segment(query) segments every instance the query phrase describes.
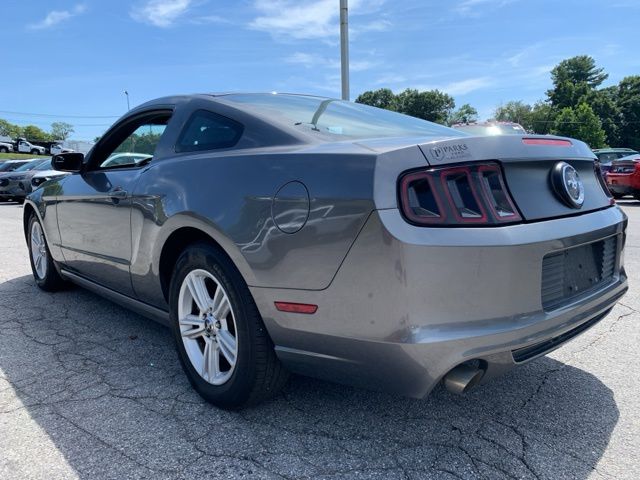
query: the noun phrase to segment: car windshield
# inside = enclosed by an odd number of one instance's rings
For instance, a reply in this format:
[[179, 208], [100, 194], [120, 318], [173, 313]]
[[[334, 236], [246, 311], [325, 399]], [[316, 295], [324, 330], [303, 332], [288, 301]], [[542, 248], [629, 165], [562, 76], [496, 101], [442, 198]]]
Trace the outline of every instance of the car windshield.
[[493, 124], [491, 125], [462, 125], [456, 126], [453, 128], [475, 135], [489, 135], [487, 136], [495, 135], [526, 134], [524, 128], [516, 124]]
[[53, 168], [51, 162], [52, 161], [43, 161], [42, 163], [32, 170], [41, 171], [52, 170]]
[[0, 172], [7, 172], [12, 171], [19, 167], [19, 166], [23, 164], [24, 163], [7, 162], [5, 163], [0, 165]]
[[437, 136], [458, 137], [464, 135], [447, 127], [406, 115], [355, 103], [340, 100], [298, 95], [266, 94], [233, 94], [223, 97], [223, 101], [240, 104], [260, 115], [311, 131], [333, 136], [357, 138], [421, 136]]
[[27, 163], [16, 169], [14, 170], [17, 172], [29, 171], [35, 168], [40, 165], [43, 161], [44, 160], [34, 160], [32, 161]]

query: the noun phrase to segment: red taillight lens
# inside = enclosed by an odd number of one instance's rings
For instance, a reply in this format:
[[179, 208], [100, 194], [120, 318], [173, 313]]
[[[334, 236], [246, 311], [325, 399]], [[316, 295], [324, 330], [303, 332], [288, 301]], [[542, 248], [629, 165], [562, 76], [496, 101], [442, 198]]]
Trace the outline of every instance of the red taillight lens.
[[572, 142], [568, 140], [558, 139], [529, 138], [523, 138], [523, 143], [526, 145], [534, 145], [555, 146], [568, 147], [572, 146]]
[[[608, 188], [606, 181], [606, 173], [603, 173], [602, 171], [600, 162], [596, 160], [594, 163], [594, 173], [601, 187], [606, 195], [612, 200], [614, 199]], [[613, 201], [611, 201], [611, 204], [616, 203]]]
[[516, 208], [506, 187], [500, 166], [496, 163], [484, 163], [444, 168], [436, 168], [405, 174], [400, 181], [400, 191], [401, 209], [404, 215], [410, 222], [420, 225], [464, 226], [501, 224], [521, 221], [521, 217]]

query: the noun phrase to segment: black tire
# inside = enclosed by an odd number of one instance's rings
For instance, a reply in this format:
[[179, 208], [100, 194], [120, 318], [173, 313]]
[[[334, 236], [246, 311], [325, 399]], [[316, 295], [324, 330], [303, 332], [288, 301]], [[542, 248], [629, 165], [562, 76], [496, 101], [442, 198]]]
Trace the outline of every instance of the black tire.
[[6, 147], [0, 147], [0, 153], [8, 153], [8, 148]]
[[35, 214], [32, 214], [29, 220], [27, 242], [29, 253], [29, 257], [33, 275], [37, 286], [43, 290], [50, 292], [58, 291], [66, 287], [66, 283], [59, 273], [56, 265], [51, 256], [46, 240], [44, 240], [44, 248], [46, 252], [46, 257], [45, 261], [46, 267], [44, 276], [40, 276], [36, 269], [33, 258], [32, 249], [32, 231], [36, 222], [42, 230], [41, 224]]
[[[237, 409], [259, 403], [276, 395], [282, 389], [288, 378], [288, 374], [275, 354], [274, 347], [262, 320], [261, 316], [249, 290], [241, 275], [226, 255], [213, 245], [206, 243], [195, 243], [183, 251], [176, 263], [171, 280], [169, 298], [171, 323], [181, 364], [193, 388], [207, 401], [221, 408], [228, 409]], [[229, 379], [220, 385], [215, 385], [205, 380], [192, 365], [184, 345], [178, 320], [178, 304], [181, 287], [187, 275], [195, 270], [204, 270], [215, 277], [225, 290], [234, 313], [236, 334], [238, 348], [235, 367]]]

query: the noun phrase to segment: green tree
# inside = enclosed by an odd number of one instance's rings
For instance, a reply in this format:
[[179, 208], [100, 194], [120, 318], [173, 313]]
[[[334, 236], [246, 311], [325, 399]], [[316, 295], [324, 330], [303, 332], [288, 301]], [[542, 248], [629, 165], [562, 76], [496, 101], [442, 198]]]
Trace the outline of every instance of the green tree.
[[547, 95], [552, 105], [558, 109], [566, 107], [574, 107], [583, 102], [585, 95], [594, 90], [604, 82], [608, 77], [603, 68], [598, 68], [593, 58], [586, 55], [581, 55], [564, 60], [551, 70], [551, 76], [554, 88], [547, 91]]
[[602, 123], [602, 127], [605, 132], [607, 145], [617, 145], [620, 141], [620, 126], [622, 119], [620, 108], [618, 104], [618, 94], [619, 90], [618, 86], [614, 86], [592, 91], [584, 97], [584, 101], [591, 106], [594, 112], [600, 119]]
[[557, 114], [557, 110], [547, 102], [539, 101], [533, 106], [531, 113], [530, 120], [531, 127], [529, 131], [542, 135], [551, 133]]
[[397, 95], [397, 107], [399, 112], [426, 120], [442, 124], [446, 124], [447, 120], [450, 116], [452, 111], [455, 107], [455, 101], [451, 96], [438, 90], [424, 91], [421, 92], [414, 89], [407, 89]]
[[617, 102], [621, 114], [620, 137], [620, 145], [638, 150], [640, 150], [640, 76], [631, 76], [623, 79], [619, 84]]
[[374, 91], [367, 91], [361, 94], [356, 98], [355, 102], [389, 110], [396, 110], [396, 96], [389, 88], [382, 88]]
[[423, 119], [443, 124], [447, 123], [452, 111], [455, 107], [455, 102], [453, 98], [447, 94], [437, 90], [425, 91], [419, 91], [415, 89], [408, 89], [396, 95], [389, 89], [383, 88], [373, 91], [366, 91], [357, 97], [356, 102], [390, 110], [395, 111]]
[[494, 113], [495, 120], [500, 121], [517, 123], [523, 126], [528, 131], [535, 131], [533, 120], [533, 108], [532, 106], [521, 101], [510, 101], [505, 104], [498, 106]]
[[0, 119], [0, 136], [6, 136], [14, 139], [22, 135], [23, 132], [21, 127], [17, 125], [11, 123], [3, 119]]
[[51, 132], [50, 136], [55, 140], [61, 140], [63, 141], [68, 139], [69, 135], [75, 131], [72, 125], [68, 123], [64, 122], [53, 122], [51, 125]]
[[495, 119], [499, 121], [505, 121], [518, 123], [524, 127], [526, 131], [541, 134], [548, 134], [553, 126], [556, 114], [555, 110], [549, 103], [540, 101], [532, 106], [521, 101], [510, 101], [497, 107], [494, 113]]
[[51, 138], [49, 134], [40, 128], [34, 125], [28, 125], [23, 128], [23, 135], [27, 140], [38, 141], [47, 141]]
[[478, 111], [473, 107], [469, 104], [464, 104], [458, 109], [453, 112], [448, 120], [448, 125], [453, 125], [459, 123], [472, 123], [477, 121], [478, 117]]
[[570, 107], [566, 107], [561, 110], [555, 119], [552, 132], [557, 135], [566, 136], [579, 139], [585, 142], [592, 148], [600, 148], [606, 146], [606, 135], [602, 127], [602, 123], [587, 103], [582, 103], [574, 108]]

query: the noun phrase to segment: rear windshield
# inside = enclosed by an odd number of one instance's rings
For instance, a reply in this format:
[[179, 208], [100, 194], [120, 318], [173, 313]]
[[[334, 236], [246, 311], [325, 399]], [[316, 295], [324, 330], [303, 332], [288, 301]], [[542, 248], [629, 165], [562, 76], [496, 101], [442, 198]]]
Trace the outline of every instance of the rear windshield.
[[461, 125], [454, 127], [458, 129], [474, 135], [495, 135], [526, 134], [524, 128], [519, 125], [513, 124], [514, 125], [508, 124], [503, 125], [501, 124], [497, 124], [493, 125]]
[[299, 95], [271, 94], [235, 94], [224, 96], [222, 100], [232, 104], [242, 104], [243, 108], [253, 111], [255, 114], [312, 132], [329, 136], [357, 138], [424, 136], [438, 136], [459, 137], [465, 135], [447, 127], [413, 117], [386, 110], [346, 101]]

